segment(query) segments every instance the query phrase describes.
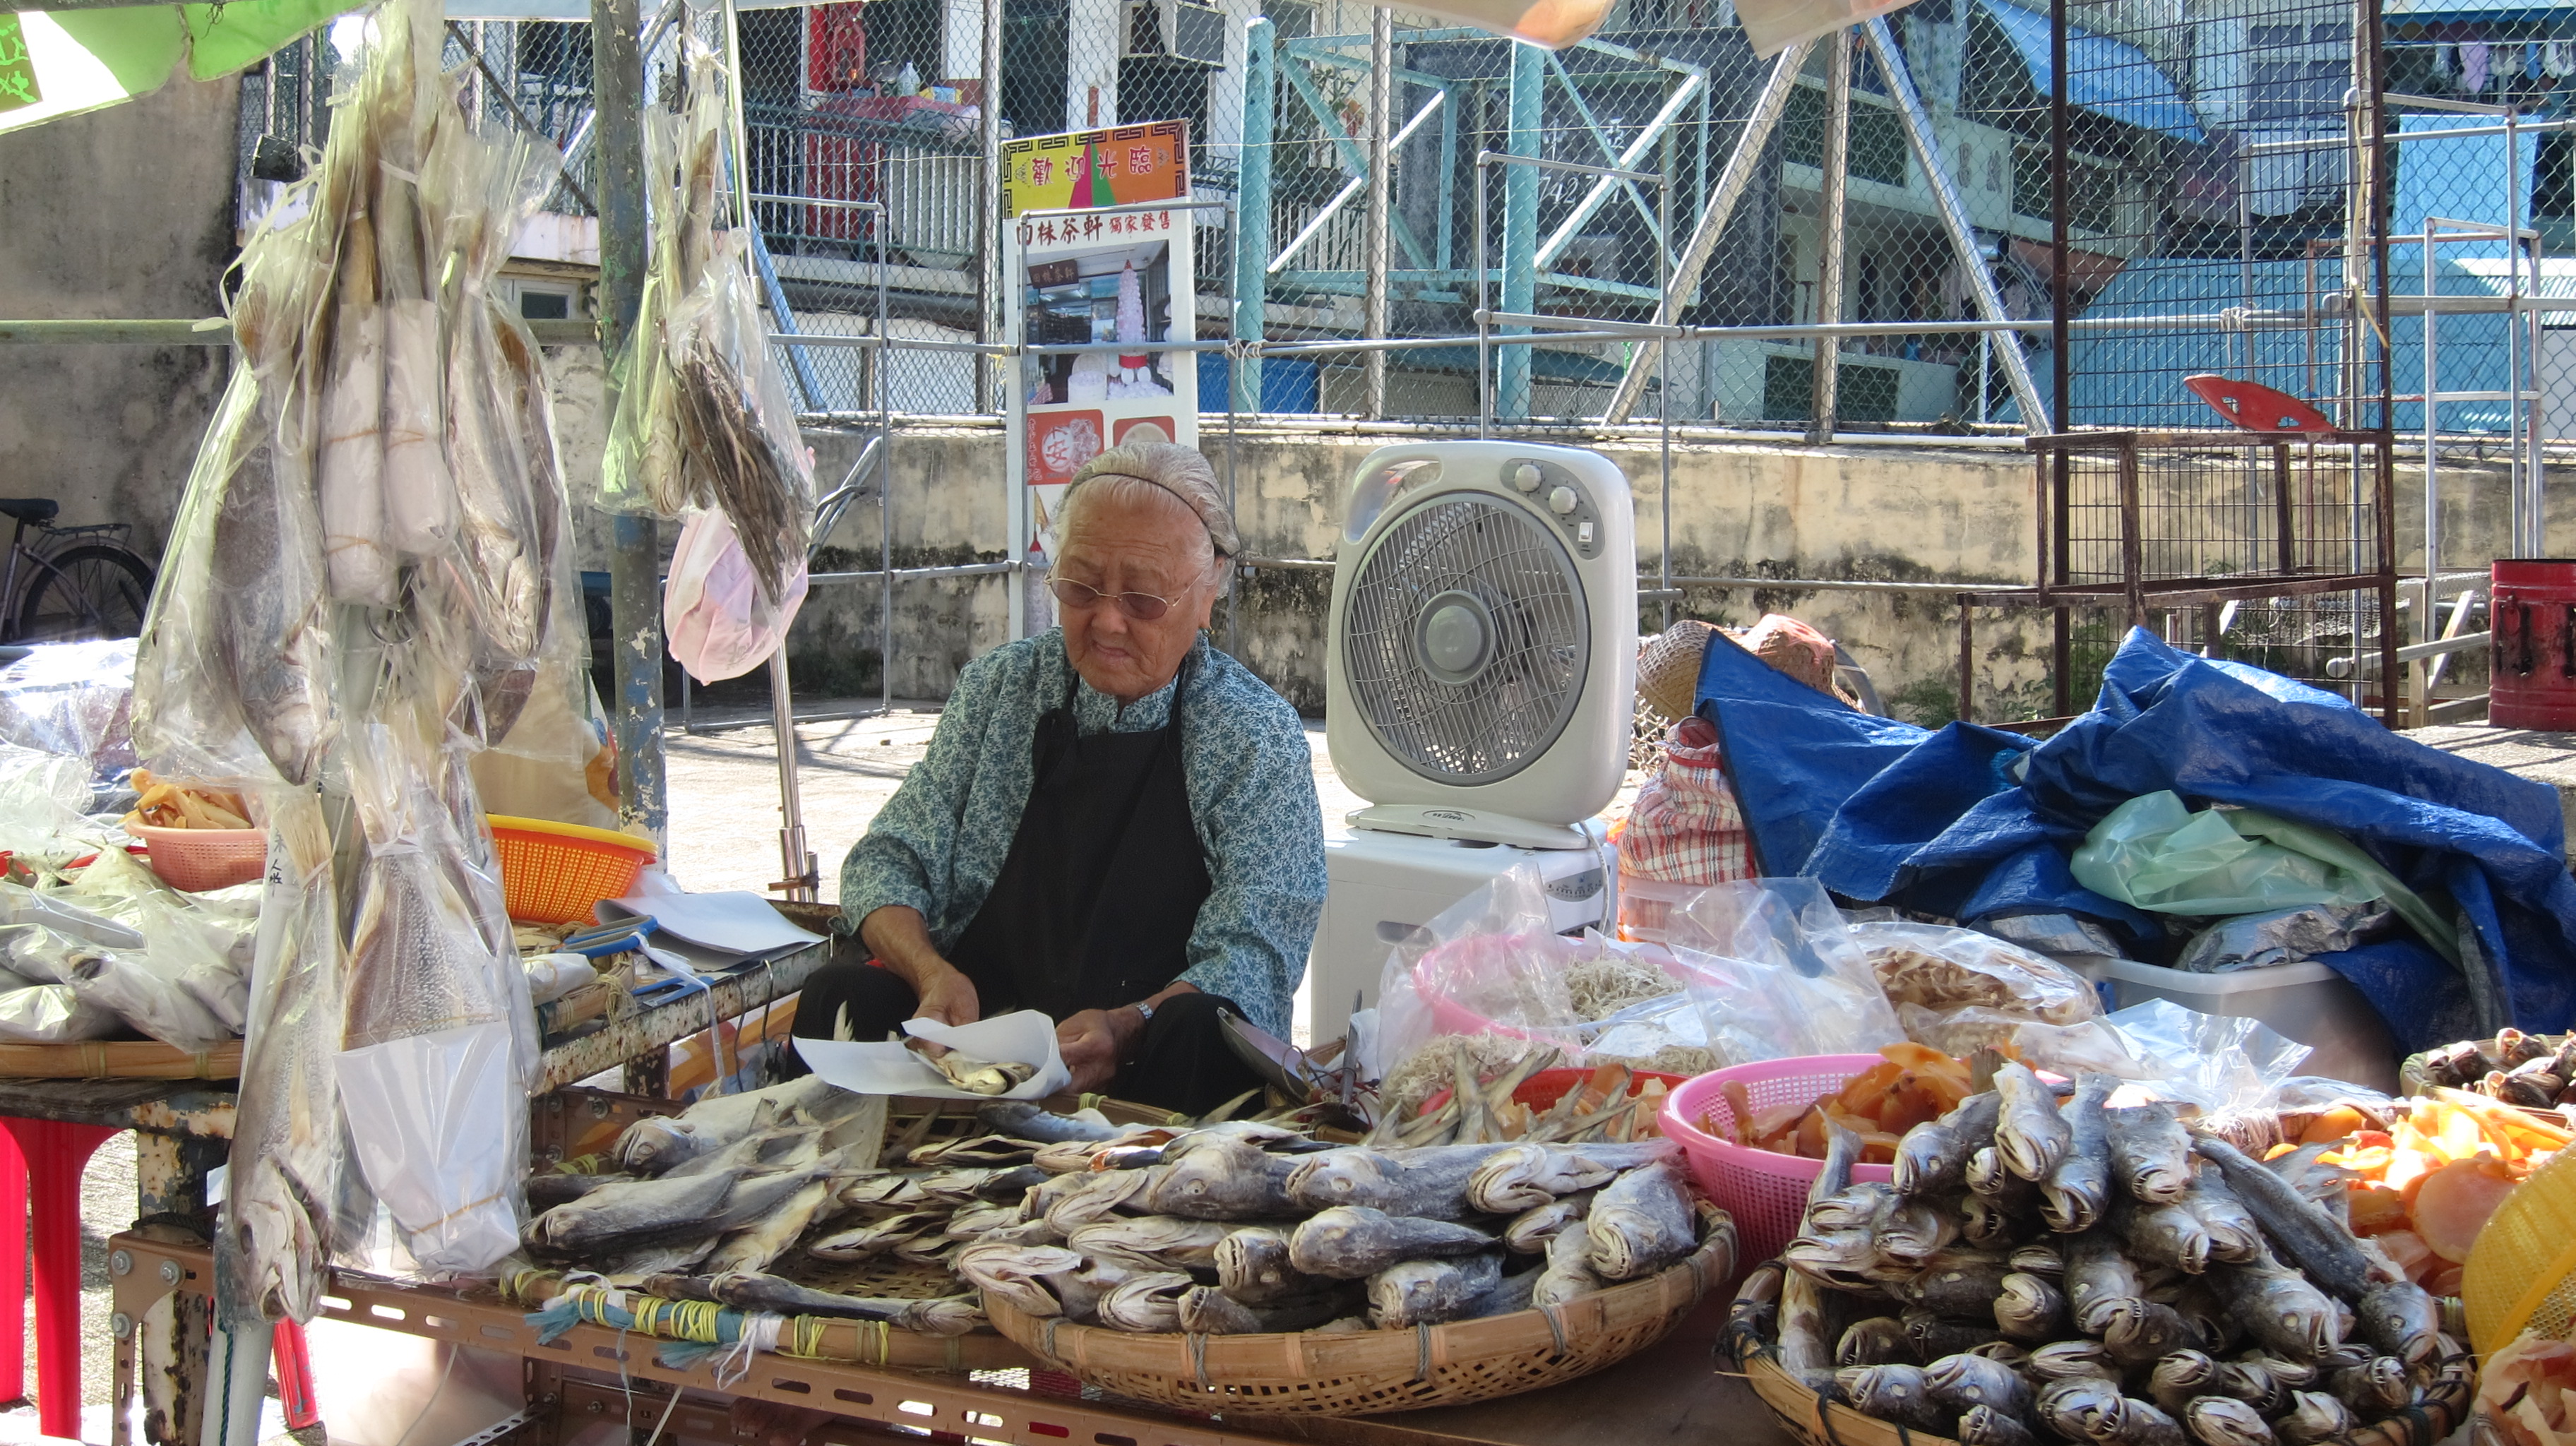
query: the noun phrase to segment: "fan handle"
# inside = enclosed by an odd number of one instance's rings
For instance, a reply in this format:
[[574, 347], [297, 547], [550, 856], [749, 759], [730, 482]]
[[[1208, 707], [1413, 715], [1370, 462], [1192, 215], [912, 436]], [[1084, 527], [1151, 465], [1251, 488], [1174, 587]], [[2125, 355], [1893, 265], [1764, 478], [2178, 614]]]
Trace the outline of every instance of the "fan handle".
[[1369, 454], [1352, 481], [1343, 507], [1345, 541], [1355, 543], [1365, 536], [1404, 482], [1423, 464], [1438, 465], [1456, 449], [1453, 443], [1426, 442], [1391, 446]]

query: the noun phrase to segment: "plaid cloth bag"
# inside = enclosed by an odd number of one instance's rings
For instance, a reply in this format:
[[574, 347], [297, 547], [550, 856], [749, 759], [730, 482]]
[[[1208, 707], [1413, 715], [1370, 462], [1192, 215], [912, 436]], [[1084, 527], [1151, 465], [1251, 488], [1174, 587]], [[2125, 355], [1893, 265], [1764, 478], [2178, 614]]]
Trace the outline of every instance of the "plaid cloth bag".
[[1628, 817], [1612, 830], [1620, 868], [1620, 928], [1623, 938], [1662, 940], [1668, 913], [1692, 888], [1754, 877], [1755, 873], [1745, 825], [1724, 769], [1714, 726], [1694, 715], [1673, 726], [1659, 771], [1642, 785]]

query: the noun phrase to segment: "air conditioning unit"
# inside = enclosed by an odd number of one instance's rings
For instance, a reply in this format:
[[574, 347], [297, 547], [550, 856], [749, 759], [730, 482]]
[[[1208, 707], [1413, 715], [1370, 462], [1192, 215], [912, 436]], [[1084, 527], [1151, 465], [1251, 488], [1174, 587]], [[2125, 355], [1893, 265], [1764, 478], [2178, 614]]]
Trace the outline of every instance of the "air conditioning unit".
[[1216, 68], [1226, 64], [1225, 14], [1215, 7], [1188, 3], [1183, 0], [1128, 0], [1125, 57], [1147, 56], [1183, 60]]

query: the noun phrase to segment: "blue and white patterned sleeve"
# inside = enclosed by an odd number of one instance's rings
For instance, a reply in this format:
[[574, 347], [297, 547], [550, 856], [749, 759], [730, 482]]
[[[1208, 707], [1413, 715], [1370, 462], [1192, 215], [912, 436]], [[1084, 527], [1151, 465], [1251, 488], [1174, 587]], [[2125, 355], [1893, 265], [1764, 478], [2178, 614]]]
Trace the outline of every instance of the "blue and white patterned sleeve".
[[1290, 1031], [1294, 998], [1322, 910], [1327, 885], [1321, 819], [1307, 738], [1292, 706], [1247, 673], [1239, 673], [1243, 686], [1224, 690], [1225, 728], [1200, 730], [1207, 751], [1193, 743], [1192, 804], [1213, 884], [1187, 944], [1191, 965], [1178, 977], [1202, 990], [1232, 999], [1254, 1024], [1284, 1039]]
[[1001, 654], [996, 651], [967, 664], [941, 714], [923, 760], [912, 768], [845, 859], [840, 881], [841, 929], [854, 934], [868, 914], [881, 907], [901, 904], [918, 910], [935, 936], [943, 923], [966, 809], [997, 709], [997, 690], [1004, 680]]

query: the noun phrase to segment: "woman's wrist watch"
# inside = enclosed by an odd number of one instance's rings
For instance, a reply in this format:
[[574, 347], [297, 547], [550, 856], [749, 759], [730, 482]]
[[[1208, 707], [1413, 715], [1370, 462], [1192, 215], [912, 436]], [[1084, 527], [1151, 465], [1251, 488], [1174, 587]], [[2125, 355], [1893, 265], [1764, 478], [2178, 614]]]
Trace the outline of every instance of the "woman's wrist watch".
[[1155, 1012], [1153, 1005], [1147, 1001], [1137, 1001], [1128, 1006], [1138, 1012], [1144, 1022], [1150, 1022]]

